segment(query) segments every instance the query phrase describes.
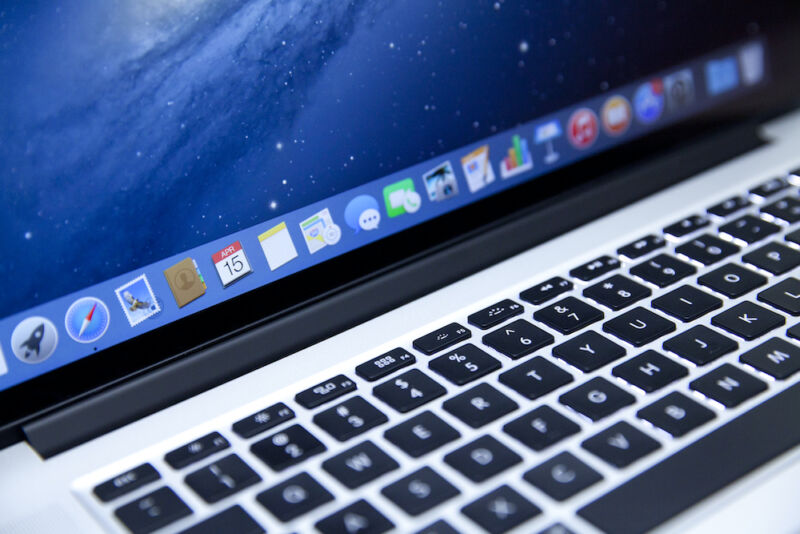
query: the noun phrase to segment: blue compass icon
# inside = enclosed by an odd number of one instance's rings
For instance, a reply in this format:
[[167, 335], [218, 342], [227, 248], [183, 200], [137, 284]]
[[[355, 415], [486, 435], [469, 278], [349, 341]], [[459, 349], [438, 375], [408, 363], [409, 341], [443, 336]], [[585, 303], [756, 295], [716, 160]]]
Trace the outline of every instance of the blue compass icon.
[[96, 341], [105, 334], [109, 324], [110, 318], [108, 309], [104, 302], [94, 297], [85, 297], [79, 299], [72, 304], [66, 313], [65, 322], [66, 331], [71, 338], [81, 343], [91, 343]]

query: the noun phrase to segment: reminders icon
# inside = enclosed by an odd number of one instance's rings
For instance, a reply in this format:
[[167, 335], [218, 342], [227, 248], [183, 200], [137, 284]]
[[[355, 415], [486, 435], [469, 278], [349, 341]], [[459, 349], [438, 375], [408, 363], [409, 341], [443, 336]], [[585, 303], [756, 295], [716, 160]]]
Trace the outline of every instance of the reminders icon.
[[285, 222], [283, 222], [259, 235], [258, 238], [270, 268], [273, 271], [297, 257], [298, 255]]

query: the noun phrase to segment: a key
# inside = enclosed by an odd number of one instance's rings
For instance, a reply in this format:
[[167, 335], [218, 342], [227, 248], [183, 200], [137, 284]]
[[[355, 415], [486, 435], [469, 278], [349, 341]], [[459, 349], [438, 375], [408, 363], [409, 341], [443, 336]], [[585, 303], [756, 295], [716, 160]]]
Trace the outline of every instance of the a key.
[[613, 466], [620, 468], [627, 466], [661, 447], [659, 442], [634, 427], [627, 422], [621, 421], [582, 442], [582, 447]]
[[166, 454], [164, 459], [173, 469], [180, 469], [230, 447], [229, 441], [217, 432], [213, 432], [194, 441], [176, 449]]
[[258, 494], [255, 499], [281, 522], [287, 522], [307, 513], [334, 499], [333, 495], [318, 482], [307, 473], [303, 472]]
[[495, 420], [517, 409], [518, 404], [488, 384], [482, 383], [458, 395], [447, 400], [443, 404], [444, 409], [471, 427], [478, 428]]
[[604, 315], [602, 311], [587, 304], [574, 297], [567, 297], [557, 302], [544, 307], [536, 311], [533, 316], [536, 320], [542, 322], [547, 325], [564, 334], [569, 334], [602, 319]]
[[192, 514], [191, 509], [177, 496], [173, 490], [167, 487], [162, 487], [127, 504], [115, 510], [114, 515], [134, 534], [146, 534], [168, 525], [182, 518]]
[[553, 354], [564, 361], [586, 373], [593, 371], [625, 355], [626, 351], [623, 347], [615, 343], [595, 332], [590, 330], [583, 333], [553, 348]]
[[513, 389], [518, 393], [531, 400], [535, 399], [573, 381], [572, 375], [541, 356], [537, 356], [499, 375], [498, 380], [503, 384]]
[[407, 412], [425, 404], [445, 394], [446, 389], [418, 369], [412, 369], [373, 388], [373, 394], [379, 399], [401, 413]]
[[520, 293], [520, 298], [535, 305], [540, 305], [573, 288], [572, 282], [560, 277], [554, 277], [546, 281], [538, 284]]
[[767, 389], [766, 384], [761, 380], [730, 364], [724, 364], [690, 383], [689, 387], [729, 408], [737, 406], [743, 402]]
[[413, 343], [414, 348], [427, 355], [433, 354], [471, 337], [471, 331], [457, 323], [451, 323], [421, 337], [414, 340]]
[[474, 482], [482, 482], [521, 462], [523, 458], [493, 437], [487, 435], [479, 438], [446, 455], [443, 461]]
[[637, 412], [637, 417], [645, 420], [675, 437], [680, 437], [710, 421], [716, 417], [713, 411], [679, 392], [673, 392]]
[[232, 430], [242, 438], [248, 438], [268, 430], [278, 425], [295, 417], [294, 412], [287, 406], [283, 403], [279, 402], [265, 409], [255, 413], [233, 424]]
[[613, 310], [619, 310], [633, 303], [651, 295], [651, 290], [647, 287], [637, 283], [621, 275], [617, 274], [603, 281], [588, 287], [583, 291], [583, 295]]
[[502, 534], [513, 529], [541, 513], [541, 509], [526, 499], [508, 485], [503, 485], [462, 508], [462, 513], [490, 534]]
[[724, 218], [734, 213], [751, 205], [750, 201], [743, 197], [739, 196], [730, 198], [707, 209], [708, 213]]
[[758, 300], [766, 303], [776, 308], [795, 316], [800, 315], [800, 281], [796, 278], [790, 277], [761, 292], [757, 296]]
[[179, 534], [217, 534], [221, 532], [234, 532], [238, 534], [261, 534], [266, 531], [239, 505], [235, 505], [183, 531]]
[[425, 411], [387, 430], [383, 435], [386, 439], [412, 457], [416, 458], [428, 453], [460, 437], [460, 433], [433, 413]]
[[299, 393], [295, 397], [295, 401], [305, 408], [312, 409], [323, 404], [331, 401], [356, 389], [356, 384], [346, 376], [341, 374], [337, 376], [325, 381]]
[[800, 221], [800, 199], [788, 196], [761, 208], [761, 213], [766, 213], [774, 217], [787, 222], [791, 224]]
[[664, 312], [685, 322], [690, 322], [722, 306], [722, 300], [710, 294], [700, 290], [692, 286], [684, 285], [660, 297], [653, 299], [652, 306]]
[[746, 268], [736, 264], [728, 264], [697, 278], [699, 283], [731, 298], [737, 298], [767, 283], [766, 277]]
[[603, 330], [637, 347], [644, 345], [675, 330], [675, 324], [668, 320], [642, 307], [636, 307], [615, 318], [610, 320], [603, 324]]
[[639, 388], [648, 393], [655, 391], [687, 375], [688, 371], [684, 366], [677, 363], [663, 355], [653, 350], [648, 350], [642, 354], [617, 366], [612, 370], [612, 374]]
[[388, 499], [411, 516], [417, 516], [435, 507], [460, 494], [460, 491], [432, 469], [426, 466], [403, 478], [383, 488], [380, 492]]
[[399, 464], [385, 452], [370, 441], [366, 441], [322, 462], [322, 468], [348, 488], [355, 489], [387, 473], [399, 468]]
[[784, 178], [776, 177], [750, 190], [749, 193], [762, 198], [766, 198], [789, 187], [788, 183]]
[[618, 268], [620, 265], [619, 259], [605, 255], [587, 263], [570, 270], [569, 275], [584, 281], [589, 281], [599, 277], [606, 273]]
[[235, 454], [231, 454], [186, 476], [185, 481], [206, 503], [214, 503], [261, 481], [261, 477]]
[[580, 426], [546, 405], [541, 406], [503, 426], [503, 431], [535, 451], [540, 451], [580, 431]]
[[629, 273], [646, 281], [654, 284], [659, 287], [665, 287], [695, 273], [696, 269], [693, 265], [664, 254], [660, 254], [652, 258], [631, 268]]
[[455, 385], [463, 385], [473, 381], [500, 368], [501, 364], [498, 360], [472, 344], [468, 343], [438, 357], [429, 362], [429, 368]]
[[323, 534], [341, 534], [345, 533], [362, 534], [382, 534], [394, 529], [395, 525], [364, 499], [361, 499], [315, 523], [316, 529]]
[[779, 380], [783, 380], [795, 374], [800, 368], [800, 347], [781, 338], [774, 337], [741, 355], [740, 362], [747, 364]]
[[482, 342], [514, 360], [533, 352], [544, 346], [553, 343], [554, 339], [553, 335], [522, 319], [518, 319], [498, 329], [483, 336]]
[[118, 475], [96, 486], [93, 491], [96, 496], [103, 502], [107, 503], [161, 478], [157, 470], [149, 463], [145, 463]]
[[400, 369], [415, 363], [416, 359], [412, 354], [404, 349], [398, 347], [384, 354], [380, 355], [357, 366], [355, 370], [357, 375], [370, 382], [378, 380], [387, 376]]
[[275, 434], [253, 444], [249, 450], [275, 471], [281, 471], [291, 466], [299, 463], [314, 455], [324, 452], [327, 447], [300, 425], [293, 425]]
[[563, 452], [523, 474], [524, 479], [557, 501], [563, 501], [604, 479], [599, 473], [568, 452]]
[[736, 253], [741, 249], [738, 246], [732, 243], [710, 235], [703, 235], [689, 241], [675, 248], [676, 253], [681, 254], [691, 259], [699, 262], [705, 265], [710, 265]]
[[750, 302], [745, 301], [711, 318], [711, 323], [747, 340], [751, 340], [761, 336], [785, 323], [784, 317], [765, 308]]
[[622, 247], [617, 250], [618, 254], [632, 260], [643, 256], [666, 245], [665, 239], [661, 236], [654, 235], [650, 234], [640, 239]]
[[773, 242], [743, 256], [742, 259], [746, 262], [773, 274], [778, 275], [785, 273], [800, 265], [800, 252], [781, 243]]
[[731, 339], [703, 325], [698, 325], [668, 340], [663, 343], [663, 348], [699, 366], [704, 365], [724, 355], [738, 349], [738, 343]]
[[612, 414], [622, 408], [635, 402], [635, 397], [629, 393], [616, 386], [604, 378], [596, 377], [560, 396], [559, 401], [594, 421], [599, 420]]
[[385, 415], [361, 397], [355, 396], [314, 416], [313, 422], [339, 441], [344, 441], [361, 434], [388, 421]]
[[745, 215], [737, 219], [720, 227], [719, 231], [749, 244], [759, 241], [766, 238], [771, 235], [780, 231], [781, 227], [772, 223], [767, 222], [760, 218], [752, 215]]
[[663, 233], [677, 237], [681, 237], [693, 232], [710, 224], [709, 220], [705, 217], [701, 215], [692, 215], [668, 226], [663, 229]]
[[482, 329], [488, 329], [512, 317], [522, 314], [524, 310], [523, 306], [509, 299], [505, 299], [501, 301], [468, 316], [468, 322]]

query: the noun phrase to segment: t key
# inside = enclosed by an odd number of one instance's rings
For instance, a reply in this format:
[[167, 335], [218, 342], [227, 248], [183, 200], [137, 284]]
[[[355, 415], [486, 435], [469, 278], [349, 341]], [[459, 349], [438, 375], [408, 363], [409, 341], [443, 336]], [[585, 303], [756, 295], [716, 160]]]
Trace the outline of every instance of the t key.
[[581, 301], [574, 297], [566, 297], [560, 301], [540, 309], [534, 313], [534, 319], [540, 321], [564, 334], [568, 334], [576, 331], [590, 324], [602, 319], [604, 316], [603, 312]]

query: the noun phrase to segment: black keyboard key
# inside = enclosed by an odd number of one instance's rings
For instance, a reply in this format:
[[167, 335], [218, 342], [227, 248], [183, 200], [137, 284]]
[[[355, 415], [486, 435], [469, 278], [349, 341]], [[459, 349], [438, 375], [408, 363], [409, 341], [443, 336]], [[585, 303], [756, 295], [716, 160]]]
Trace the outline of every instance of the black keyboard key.
[[425, 404], [445, 394], [446, 389], [418, 369], [412, 369], [375, 387], [372, 392], [376, 397], [401, 413], [405, 413]]
[[740, 361], [749, 365], [777, 379], [783, 380], [795, 374], [800, 368], [800, 347], [781, 338], [774, 337], [760, 345], [746, 352], [740, 356]]
[[447, 400], [442, 404], [444, 409], [471, 427], [478, 428], [518, 409], [518, 404], [488, 384], [482, 383], [454, 397]]
[[414, 348], [427, 355], [430, 355], [458, 343], [471, 337], [471, 331], [457, 323], [451, 323], [419, 338], [413, 341]]
[[312, 409], [335, 399], [352, 391], [356, 390], [356, 384], [344, 375], [339, 375], [298, 393], [295, 397], [295, 401], [305, 408]]
[[261, 477], [234, 453], [186, 476], [185, 481], [206, 503], [214, 503], [261, 481]]
[[421, 530], [417, 531], [416, 534], [459, 534], [459, 532], [453, 528], [450, 524], [443, 520], [439, 520], [431, 524]]
[[740, 247], [732, 243], [710, 235], [702, 235], [675, 248], [676, 253], [681, 254], [691, 259], [699, 262], [705, 265], [710, 265], [740, 251]]
[[501, 301], [468, 316], [468, 322], [482, 329], [488, 329], [512, 317], [522, 314], [524, 310], [523, 306], [509, 299], [505, 299]]
[[661, 447], [659, 442], [634, 427], [627, 422], [621, 421], [583, 442], [582, 447], [611, 465], [620, 468], [627, 466]]
[[541, 356], [537, 356], [499, 375], [498, 380], [503, 384], [513, 389], [520, 394], [529, 399], [533, 400], [560, 387], [573, 381], [572, 375]]
[[286, 421], [293, 419], [295, 415], [291, 409], [283, 403], [279, 402], [265, 409], [255, 413], [233, 424], [232, 430], [242, 438], [248, 438], [270, 429]]
[[455, 385], [463, 385], [473, 381], [500, 368], [501, 364], [498, 360], [469, 342], [448, 353], [443, 354], [429, 362], [429, 368]]
[[696, 269], [693, 265], [664, 254], [659, 254], [651, 259], [637, 265], [630, 269], [631, 274], [638, 277], [659, 287], [665, 287], [695, 273]]
[[175, 469], [179, 469], [201, 460], [215, 453], [226, 449], [230, 447], [230, 442], [217, 432], [213, 432], [192, 442], [170, 452], [165, 455], [165, 462]]
[[541, 490], [557, 501], [563, 501], [604, 479], [599, 473], [568, 452], [562, 452], [549, 460], [525, 473], [522, 477], [528, 482]]
[[663, 229], [663, 233], [677, 237], [681, 237], [693, 232], [710, 224], [709, 220], [705, 217], [701, 215], [692, 215], [668, 226]]
[[761, 336], [785, 323], [784, 317], [767, 309], [750, 302], [745, 301], [711, 318], [712, 324], [726, 330], [747, 340], [751, 340]]
[[355, 370], [357, 375], [368, 381], [374, 381], [385, 377], [400, 369], [415, 363], [416, 358], [406, 350], [401, 348], [396, 348], [386, 353], [378, 356], [357, 366]]
[[653, 350], [648, 350], [642, 354], [617, 366], [612, 370], [612, 374], [639, 388], [648, 393], [655, 391], [687, 375], [688, 371], [684, 366]]
[[540, 451], [580, 431], [580, 426], [548, 406], [541, 406], [503, 426], [503, 431], [535, 451]]
[[800, 315], [800, 280], [793, 278], [788, 278], [759, 293], [757, 297], [760, 301], [765, 302], [776, 308], [795, 316]]
[[323, 469], [345, 486], [351, 489], [355, 489], [392, 471], [399, 468], [399, 464], [385, 452], [380, 449], [370, 441], [366, 441], [322, 462]]
[[386, 439], [412, 457], [416, 458], [428, 453], [460, 437], [460, 433], [433, 413], [426, 411], [387, 430], [383, 435]]
[[491, 534], [502, 534], [511, 530], [541, 513], [540, 509], [517, 492], [507, 485], [503, 485], [484, 496], [461, 508], [463, 514]]
[[313, 422], [339, 441], [344, 441], [361, 434], [388, 421], [387, 417], [363, 398], [355, 396], [331, 408], [317, 414], [313, 417]]
[[382, 534], [393, 529], [395, 525], [365, 500], [361, 499], [339, 511], [324, 518], [314, 525], [322, 534]]
[[499, 352], [513, 359], [517, 359], [533, 352], [544, 346], [553, 343], [554, 339], [553, 335], [522, 319], [519, 319], [483, 336], [483, 343], [493, 348]]
[[618, 268], [621, 264], [617, 258], [605, 255], [587, 263], [570, 270], [569, 275], [584, 281], [589, 281], [599, 277], [606, 273]]
[[334, 499], [332, 494], [307, 473], [301, 473], [257, 495], [256, 500], [282, 522], [287, 522], [309, 512]]
[[736, 264], [728, 264], [697, 278], [699, 283], [731, 298], [737, 298], [767, 283], [767, 278], [753, 271]]
[[300, 425], [293, 425], [267, 438], [253, 444], [249, 450], [275, 471], [281, 471], [291, 466], [299, 463], [314, 455], [324, 452], [327, 447]]
[[637, 417], [645, 420], [675, 437], [680, 437], [710, 421], [716, 417], [713, 411], [679, 392], [672, 392], [661, 399], [642, 409], [637, 412]]
[[217, 534], [221, 532], [230, 532], [238, 534], [263, 534], [265, 531], [240, 505], [235, 505], [181, 532], [180, 534]]
[[750, 194], [755, 195], [762, 198], [766, 198], [789, 187], [788, 183], [784, 178], [778, 177], [770, 180], [750, 190]]
[[791, 224], [800, 221], [800, 199], [789, 196], [761, 208], [761, 213], [766, 213]]
[[637, 283], [621, 275], [617, 274], [603, 281], [588, 287], [582, 292], [585, 296], [613, 310], [619, 310], [633, 303], [651, 295], [651, 290], [647, 287]]
[[797, 229], [785, 235], [785, 240], [798, 244], [800, 244], [800, 229]]
[[800, 265], [800, 252], [785, 245], [776, 242], [772, 242], [742, 257], [744, 261], [773, 274], [779, 275], [783, 274]]
[[615, 318], [610, 320], [603, 324], [603, 330], [638, 347], [646, 344], [675, 330], [675, 324], [668, 320], [642, 307], [636, 307]]
[[117, 518], [134, 534], [147, 534], [192, 514], [191, 510], [169, 487], [162, 487], [119, 508], [114, 512]]
[[723, 355], [738, 349], [738, 344], [733, 340], [703, 325], [698, 325], [664, 342], [663, 348], [699, 366], [705, 365]]
[[109, 502], [117, 498], [127, 494], [149, 483], [160, 479], [161, 477], [157, 470], [149, 463], [144, 463], [130, 470], [120, 474], [96, 486], [93, 491], [96, 496], [103, 502]]
[[564, 361], [586, 373], [593, 371], [625, 355], [627, 351], [621, 346], [593, 331], [587, 331], [553, 348], [553, 354]]
[[724, 364], [703, 376], [691, 382], [688, 387], [729, 408], [737, 406], [743, 402], [767, 389], [767, 385], [761, 380], [730, 364]]
[[563, 523], [557, 522], [538, 532], [538, 534], [576, 534], [575, 532], [565, 526]]
[[520, 298], [535, 305], [539, 305], [573, 288], [573, 283], [561, 277], [554, 277], [546, 281], [538, 284], [520, 293]]
[[612, 414], [622, 408], [635, 402], [635, 397], [629, 393], [616, 386], [604, 378], [596, 377], [560, 396], [559, 401], [594, 421], [599, 420]]
[[417, 516], [435, 507], [460, 494], [458, 489], [429, 467], [426, 466], [382, 489], [381, 493], [388, 499], [411, 516]]
[[751, 205], [750, 201], [744, 197], [733, 197], [707, 209], [708, 213], [721, 217], [727, 217], [732, 214]]
[[719, 231], [727, 234], [734, 238], [741, 240], [749, 244], [764, 239], [769, 236], [780, 231], [781, 227], [772, 223], [767, 222], [760, 218], [752, 215], [745, 215], [735, 220], [720, 227]]
[[787, 335], [795, 339], [800, 339], [800, 323], [798, 323], [787, 330]]
[[629, 259], [636, 259], [662, 247], [665, 246], [665, 239], [661, 236], [653, 235], [651, 234], [618, 249], [617, 253]]
[[464, 446], [446, 455], [443, 460], [449, 465], [469, 479], [475, 482], [482, 482], [496, 475], [521, 462], [523, 458], [493, 437], [483, 436]]
[[660, 297], [653, 299], [652, 306], [664, 312], [685, 322], [690, 322], [722, 306], [722, 300], [712, 295], [691, 286], [686, 285], [678, 288]]
[[569, 334], [602, 319], [604, 315], [602, 311], [589, 305], [574, 297], [567, 297], [556, 303], [546, 306], [534, 312], [533, 317], [538, 321], [542, 322], [547, 325], [564, 334]]

